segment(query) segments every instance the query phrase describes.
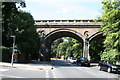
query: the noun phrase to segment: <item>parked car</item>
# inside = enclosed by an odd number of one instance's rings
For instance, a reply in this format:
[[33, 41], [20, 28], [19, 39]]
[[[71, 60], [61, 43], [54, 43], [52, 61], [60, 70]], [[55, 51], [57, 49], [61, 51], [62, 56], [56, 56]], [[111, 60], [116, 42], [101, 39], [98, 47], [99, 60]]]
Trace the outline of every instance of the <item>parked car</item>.
[[109, 60], [101, 60], [98, 65], [98, 69], [100, 70], [104, 70], [110, 73], [111, 72], [118, 72], [116, 73], [120, 72], [120, 65], [114, 65], [109, 63]]
[[71, 57], [69, 57], [68, 56], [67, 61], [69, 61], [73, 58]]
[[67, 60], [71, 63], [76, 63], [76, 61], [77, 59], [73, 57], [68, 57], [68, 59]]
[[84, 66], [88, 66], [89, 68], [90, 64], [90, 61], [86, 58], [77, 58], [76, 64], [79, 65]]

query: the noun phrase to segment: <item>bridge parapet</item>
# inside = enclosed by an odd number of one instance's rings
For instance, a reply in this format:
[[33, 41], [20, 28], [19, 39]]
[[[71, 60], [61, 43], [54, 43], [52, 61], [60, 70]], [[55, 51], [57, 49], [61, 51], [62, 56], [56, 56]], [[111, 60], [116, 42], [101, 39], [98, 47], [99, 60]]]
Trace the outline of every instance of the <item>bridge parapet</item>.
[[92, 20], [36, 20], [35, 23], [35, 25], [102, 25], [102, 23], [100, 22], [96, 22]]

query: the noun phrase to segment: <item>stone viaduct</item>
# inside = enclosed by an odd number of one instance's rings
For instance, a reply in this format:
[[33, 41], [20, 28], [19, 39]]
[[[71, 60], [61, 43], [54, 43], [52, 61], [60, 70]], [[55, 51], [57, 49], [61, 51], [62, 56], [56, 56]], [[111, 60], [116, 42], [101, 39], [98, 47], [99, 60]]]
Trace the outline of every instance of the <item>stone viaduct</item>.
[[97, 36], [103, 33], [99, 32], [99, 30], [98, 30], [102, 24], [101, 22], [96, 22], [92, 20], [36, 20], [35, 22], [35, 26], [37, 27], [36, 31], [39, 33], [40, 33], [41, 38], [43, 42], [42, 41], [42, 46], [48, 49], [49, 53], [49, 54], [44, 54], [44, 55], [46, 58], [46, 60], [50, 60], [49, 59], [51, 47], [51, 43], [55, 40], [62, 37], [71, 37], [76, 39], [81, 42], [82, 42], [83, 48], [83, 57], [85, 57], [89, 59], [90, 59], [89, 50], [89, 42]]

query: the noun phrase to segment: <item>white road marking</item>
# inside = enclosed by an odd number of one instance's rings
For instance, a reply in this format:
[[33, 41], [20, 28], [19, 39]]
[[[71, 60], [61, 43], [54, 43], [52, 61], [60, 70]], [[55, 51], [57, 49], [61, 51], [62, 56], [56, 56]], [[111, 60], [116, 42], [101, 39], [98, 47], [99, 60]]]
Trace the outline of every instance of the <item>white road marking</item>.
[[49, 78], [49, 76], [46, 76], [46, 78]]
[[94, 73], [89, 70], [93, 70], [89, 68], [83, 68], [84, 70], [87, 69], [86, 71], [91, 74], [96, 75], [94, 76], [101, 77], [95, 73]]
[[[101, 76], [104, 78], [116, 78], [118, 77], [114, 75], [106, 72], [96, 71], [93, 70], [93, 69], [86, 67], [80, 67], [78, 68], [77, 66], [77, 69], [79, 69], [83, 70], [81, 69], [85, 70], [85, 68], [87, 72], [94, 75], [98, 77], [102, 77]], [[94, 72], [94, 73], [93, 74], [93, 72]], [[107, 75], [107, 76], [106, 77], [106, 75]]]
[[4, 69], [0, 68], [0, 72], [8, 71], [10, 69]]
[[46, 78], [49, 78], [49, 74], [47, 69], [46, 72]]
[[57, 77], [54, 71], [52, 71], [53, 77], [53, 78], [57, 78]]
[[1, 77], [5, 76], [13, 78], [22, 78], [24, 77], [12, 76], [10, 75], [6, 75], [0, 74], [0, 76], [3, 76]]
[[[4, 77], [3, 76], [14, 78], [24, 78], [22, 77], [14, 76], [10, 75], [6, 75], [0, 74], [0, 76]], [[6, 69], [0, 68], [0, 72], [4, 72], [9, 70], [10, 69]]]
[[[99, 71], [97, 72], [95, 70], [95, 74], [96, 72], [97, 74], [105, 77], [106, 78], [107, 77], [108, 78], [116, 78], [118, 77], [114, 74], [109, 73], [102, 71], [97, 70]], [[94, 70], [90, 68], [89, 68], [92, 72]], [[106, 76], [106, 75], [107, 75], [108, 76]]]

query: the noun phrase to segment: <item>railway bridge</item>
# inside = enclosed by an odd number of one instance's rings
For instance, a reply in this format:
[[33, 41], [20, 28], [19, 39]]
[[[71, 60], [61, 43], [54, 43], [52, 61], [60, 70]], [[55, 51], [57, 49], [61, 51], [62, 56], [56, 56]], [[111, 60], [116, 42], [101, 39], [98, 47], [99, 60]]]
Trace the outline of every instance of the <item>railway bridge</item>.
[[51, 45], [53, 41], [59, 38], [64, 37], [70, 37], [74, 38], [79, 41], [82, 42], [83, 48], [83, 57], [85, 57], [89, 59], [90, 59], [89, 49], [89, 45], [90, 41], [91, 41], [96, 37], [101, 34], [103, 34], [98, 30], [102, 24], [101, 22], [96, 22], [92, 20], [36, 20], [35, 22], [35, 26], [38, 28], [36, 30], [40, 35], [42, 43], [41, 46], [44, 50], [47, 49], [48, 49], [48, 53], [46, 55], [45, 53], [43, 54], [45, 58], [46, 62], [47, 61], [51, 58], [49, 57], [51, 53]]

